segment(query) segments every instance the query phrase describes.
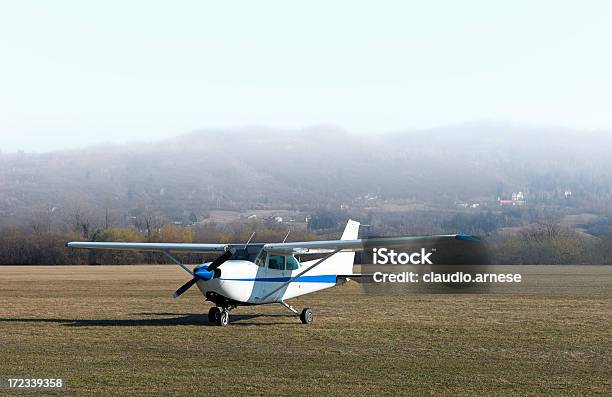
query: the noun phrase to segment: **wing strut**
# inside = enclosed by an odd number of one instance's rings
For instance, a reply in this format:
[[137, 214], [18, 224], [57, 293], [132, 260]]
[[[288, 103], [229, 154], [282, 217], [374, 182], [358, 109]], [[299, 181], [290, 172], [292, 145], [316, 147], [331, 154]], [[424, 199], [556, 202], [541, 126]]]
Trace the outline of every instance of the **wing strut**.
[[261, 301], [266, 299], [283, 288], [303, 275], [316, 267], [329, 258], [333, 255], [342, 250], [338, 249], [328, 254], [319, 260], [313, 265], [301, 272], [284, 283], [274, 290], [263, 297], [262, 296]]

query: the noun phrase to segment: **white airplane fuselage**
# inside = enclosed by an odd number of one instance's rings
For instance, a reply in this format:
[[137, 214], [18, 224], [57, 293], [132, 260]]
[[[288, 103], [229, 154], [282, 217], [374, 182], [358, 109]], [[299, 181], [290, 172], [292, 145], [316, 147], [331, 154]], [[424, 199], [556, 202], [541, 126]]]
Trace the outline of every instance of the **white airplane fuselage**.
[[[337, 269], [333, 269], [331, 265], [324, 262], [271, 295], [267, 295], [317, 262], [317, 260], [302, 262], [296, 270], [283, 270], [273, 269], [266, 266], [259, 266], [252, 262], [244, 260], [228, 260], [219, 267], [221, 275], [210, 280], [198, 280], [197, 285], [204, 296], [208, 292], [213, 292], [234, 301], [246, 304], [261, 304], [279, 302], [302, 295], [328, 288], [335, 286], [337, 281]], [[337, 256], [345, 253], [338, 253], [327, 260], [332, 261]], [[346, 253], [352, 256], [354, 253]]]

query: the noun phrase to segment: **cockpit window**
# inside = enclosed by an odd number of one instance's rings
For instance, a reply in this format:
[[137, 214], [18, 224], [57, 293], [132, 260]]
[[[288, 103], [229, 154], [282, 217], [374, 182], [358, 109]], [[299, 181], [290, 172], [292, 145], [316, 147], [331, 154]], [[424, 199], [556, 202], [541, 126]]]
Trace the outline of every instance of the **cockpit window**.
[[295, 257], [291, 256], [287, 256], [287, 262], [286, 266], [287, 270], [295, 270], [299, 268], [299, 263]]
[[271, 269], [281, 270], [285, 270], [285, 258], [284, 256], [276, 255], [270, 255], [269, 259], [268, 260], [268, 268]]

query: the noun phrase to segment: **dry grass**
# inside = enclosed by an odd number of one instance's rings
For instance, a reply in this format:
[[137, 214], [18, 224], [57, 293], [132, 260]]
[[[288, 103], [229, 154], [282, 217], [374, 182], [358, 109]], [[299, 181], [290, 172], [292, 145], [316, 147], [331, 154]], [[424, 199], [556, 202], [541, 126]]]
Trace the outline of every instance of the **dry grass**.
[[316, 323], [304, 327], [281, 306], [240, 308], [233, 313], [233, 324], [225, 328], [208, 326], [205, 314], [209, 308], [195, 288], [176, 301], [169, 294], [187, 279], [182, 271], [172, 266], [134, 266], [122, 267], [0, 267], [0, 376], [15, 375], [63, 377], [67, 382], [67, 394], [245, 394], [317, 395], [322, 393], [341, 395], [395, 394], [414, 395], [603, 395], [610, 392], [612, 368], [612, 295], [437, 295], [371, 296], [361, 294], [359, 286], [350, 284], [294, 300], [294, 305], [314, 307]]

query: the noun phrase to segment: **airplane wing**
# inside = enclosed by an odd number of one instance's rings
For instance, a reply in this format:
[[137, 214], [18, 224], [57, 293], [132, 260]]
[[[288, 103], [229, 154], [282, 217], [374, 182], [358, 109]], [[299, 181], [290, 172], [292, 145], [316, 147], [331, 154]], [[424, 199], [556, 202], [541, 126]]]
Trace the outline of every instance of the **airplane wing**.
[[116, 250], [152, 251], [169, 252], [190, 252], [201, 253], [224, 252], [233, 248], [244, 247], [244, 244], [207, 244], [185, 243], [140, 243], [118, 242], [68, 242], [65, 246], [70, 248], [87, 249]]
[[[285, 255], [294, 254], [307, 254], [330, 253], [336, 251], [359, 251], [375, 247], [400, 247], [409, 244], [431, 242], [454, 239], [478, 241], [476, 237], [464, 234], [452, 234], [450, 235], [438, 235], [418, 237], [383, 237], [347, 240], [310, 241], [306, 242], [277, 243], [265, 244], [262, 248], [269, 253]], [[210, 244], [188, 243], [143, 243], [121, 242], [68, 242], [65, 247], [81, 249], [122, 250], [172, 252], [185, 252], [206, 253], [223, 252], [233, 249], [243, 248], [246, 244]]]
[[328, 253], [340, 250], [343, 251], [360, 251], [377, 247], [384, 247], [388, 248], [401, 247], [411, 244], [428, 243], [436, 242], [446, 240], [457, 240], [480, 241], [477, 237], [465, 234], [451, 234], [447, 235], [440, 235], [409, 237], [382, 237], [348, 240], [339, 240], [317, 241], [302, 242], [280, 243], [265, 244], [263, 249], [271, 254], [279, 254], [283, 255], [294, 254], [311, 254]]

